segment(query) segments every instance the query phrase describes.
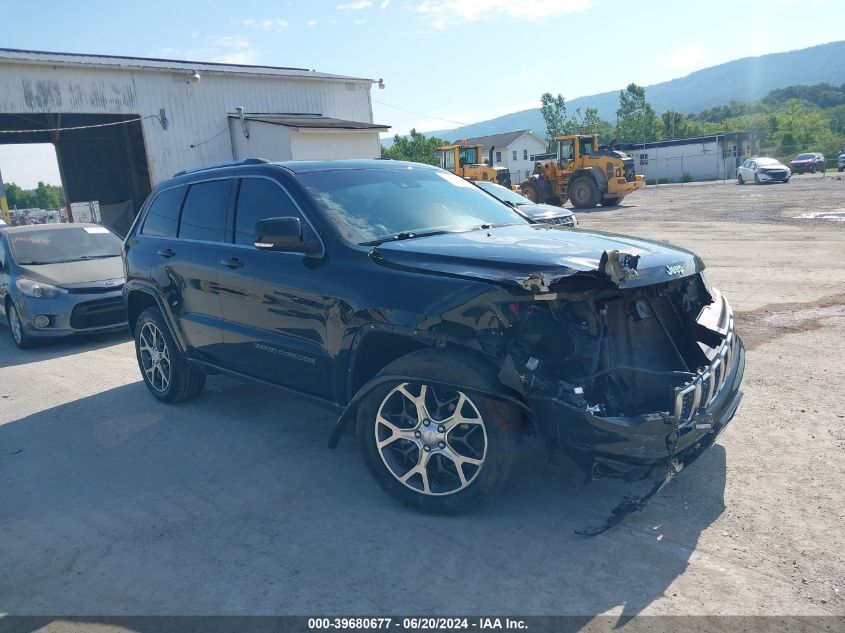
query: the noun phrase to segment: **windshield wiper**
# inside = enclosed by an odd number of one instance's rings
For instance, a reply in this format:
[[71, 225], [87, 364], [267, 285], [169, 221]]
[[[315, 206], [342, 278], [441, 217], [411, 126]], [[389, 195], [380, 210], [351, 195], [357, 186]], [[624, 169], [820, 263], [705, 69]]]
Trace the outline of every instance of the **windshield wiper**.
[[418, 231], [420, 232], [411, 231], [401, 232], [392, 236], [377, 239], [361, 243], [361, 245], [370, 246], [376, 246], [385, 242], [398, 241], [423, 237], [446, 234], [454, 231], [451, 230], [437, 230], [435, 231]]
[[117, 255], [107, 255], [83, 256], [76, 260], [67, 260], [70, 261], [85, 261], [99, 259], [117, 257], [121, 257], [118, 253]]

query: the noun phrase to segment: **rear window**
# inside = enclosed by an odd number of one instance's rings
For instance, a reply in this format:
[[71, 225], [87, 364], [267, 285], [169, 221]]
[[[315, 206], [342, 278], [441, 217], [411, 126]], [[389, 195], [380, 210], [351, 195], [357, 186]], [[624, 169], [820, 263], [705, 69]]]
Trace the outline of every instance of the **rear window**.
[[185, 188], [180, 186], [160, 192], [151, 203], [142, 227], [141, 234], [149, 236], [168, 237], [175, 237], [180, 207]]
[[229, 194], [232, 181], [227, 179], [199, 183], [192, 185], [189, 190], [184, 203], [180, 222], [179, 237], [188, 239], [217, 242], [223, 242], [225, 238], [227, 213], [229, 201]]

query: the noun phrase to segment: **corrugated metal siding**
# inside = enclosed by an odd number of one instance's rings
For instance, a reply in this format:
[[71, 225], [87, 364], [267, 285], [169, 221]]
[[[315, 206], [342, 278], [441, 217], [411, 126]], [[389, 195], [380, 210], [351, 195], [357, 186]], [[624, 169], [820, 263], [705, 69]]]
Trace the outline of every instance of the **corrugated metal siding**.
[[187, 73], [171, 72], [114, 70], [106, 68], [53, 67], [30, 64], [0, 62], [0, 112], [20, 114], [35, 113], [65, 113], [158, 115], [160, 108], [165, 109], [169, 125], [165, 131], [157, 119], [146, 119], [142, 124], [152, 181], [157, 182], [181, 170], [215, 162], [231, 160], [233, 155], [227, 117], [239, 105], [254, 113], [313, 113], [342, 119], [371, 122], [370, 83], [366, 81], [245, 76], [232, 73], [204, 73], [199, 84], [189, 84]]

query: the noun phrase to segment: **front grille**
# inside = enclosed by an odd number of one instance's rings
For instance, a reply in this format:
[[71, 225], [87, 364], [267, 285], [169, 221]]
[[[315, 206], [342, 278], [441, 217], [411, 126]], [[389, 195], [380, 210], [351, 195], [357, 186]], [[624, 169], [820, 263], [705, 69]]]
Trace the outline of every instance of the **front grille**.
[[75, 329], [85, 329], [118, 325], [126, 321], [126, 313], [122, 297], [91, 301], [78, 304], [74, 307], [70, 317], [70, 326]]
[[70, 294], [103, 294], [122, 290], [124, 283], [120, 283], [115, 285], [107, 286], [76, 287], [72, 287], [67, 289]]
[[545, 220], [545, 223], [554, 226], [565, 226], [570, 227], [574, 226], [574, 216], [564, 216], [552, 218]]
[[720, 323], [726, 320], [727, 324], [725, 339], [718, 350], [715, 358], [708, 368], [700, 371], [694, 379], [675, 389], [675, 417], [683, 423], [690, 422], [696, 413], [704, 412], [721, 390], [726, 382], [738, 341], [734, 329], [734, 319], [726, 302], [722, 297], [722, 307], [723, 313]]
[[787, 173], [785, 170], [761, 170], [766, 174], [772, 178], [779, 179], [785, 178]]

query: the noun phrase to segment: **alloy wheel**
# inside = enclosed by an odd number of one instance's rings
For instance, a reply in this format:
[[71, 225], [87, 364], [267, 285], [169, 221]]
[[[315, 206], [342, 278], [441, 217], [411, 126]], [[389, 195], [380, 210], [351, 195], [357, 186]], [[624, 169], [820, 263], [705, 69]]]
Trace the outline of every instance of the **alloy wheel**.
[[466, 394], [460, 391], [437, 388], [423, 384], [402, 383], [391, 390], [382, 401], [377, 412], [374, 429], [377, 450], [388, 471], [401, 483], [413, 491], [427, 495], [445, 495], [454, 494], [468, 487], [476, 478], [484, 465], [488, 444], [486, 428], [479, 410]]
[[164, 336], [154, 323], [148, 322], [142, 326], [139, 339], [139, 350], [142, 368], [150, 385], [157, 391], [162, 393], [166, 391], [170, 384], [171, 378], [171, 364], [169, 350]]
[[17, 311], [14, 305], [10, 305], [8, 314], [10, 326], [14, 340], [19, 346], [22, 341], [23, 335], [23, 328]]

